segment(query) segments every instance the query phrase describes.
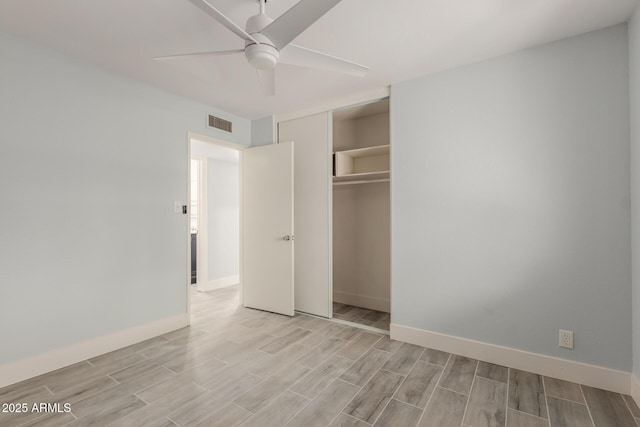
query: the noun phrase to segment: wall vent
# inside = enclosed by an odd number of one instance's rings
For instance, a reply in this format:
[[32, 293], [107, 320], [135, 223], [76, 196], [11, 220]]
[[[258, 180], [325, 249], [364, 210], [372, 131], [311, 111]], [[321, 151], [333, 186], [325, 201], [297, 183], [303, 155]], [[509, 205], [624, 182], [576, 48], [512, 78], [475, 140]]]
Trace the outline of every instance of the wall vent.
[[212, 115], [208, 115], [208, 127], [219, 129], [230, 133], [232, 132], [232, 122], [223, 119]]

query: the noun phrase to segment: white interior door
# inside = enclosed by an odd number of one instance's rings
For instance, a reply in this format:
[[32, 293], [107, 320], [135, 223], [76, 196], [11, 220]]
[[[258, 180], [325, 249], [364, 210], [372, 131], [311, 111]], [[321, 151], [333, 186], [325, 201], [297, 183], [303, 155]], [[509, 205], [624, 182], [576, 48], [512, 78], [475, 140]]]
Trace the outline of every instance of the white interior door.
[[287, 142], [242, 150], [242, 269], [243, 305], [249, 307], [292, 316], [294, 312], [294, 289], [293, 192], [293, 165], [294, 157], [293, 142]]
[[295, 217], [296, 237], [295, 260], [295, 310], [328, 318], [332, 316], [332, 231], [332, 168], [331, 155], [332, 129], [331, 112], [322, 113], [279, 123], [279, 141], [296, 141], [294, 169], [295, 183]]

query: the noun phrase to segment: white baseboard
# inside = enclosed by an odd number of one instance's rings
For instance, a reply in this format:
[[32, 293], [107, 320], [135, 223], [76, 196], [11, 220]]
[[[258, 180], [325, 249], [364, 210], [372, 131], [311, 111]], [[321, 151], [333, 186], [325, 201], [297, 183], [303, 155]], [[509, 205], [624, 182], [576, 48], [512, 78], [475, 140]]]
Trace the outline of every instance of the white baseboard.
[[235, 276], [230, 276], [222, 278], [209, 281], [205, 283], [197, 283], [197, 290], [201, 292], [205, 292], [209, 291], [239, 284], [239, 275], [233, 275]]
[[366, 296], [333, 290], [333, 301], [341, 303], [385, 312], [390, 313], [390, 301], [389, 299]]
[[637, 376], [632, 373], [630, 377], [630, 390], [629, 395], [631, 396], [638, 406], [640, 406], [640, 381]]
[[103, 336], [94, 338], [24, 359], [0, 365], [0, 388], [9, 385], [31, 378], [95, 357], [154, 337], [189, 325], [189, 315], [185, 313], [168, 318], [163, 319]]
[[[491, 363], [531, 372], [538, 374], [620, 393], [630, 394], [630, 373], [583, 363], [481, 342], [391, 323], [390, 328], [390, 335], [392, 339], [439, 350]], [[640, 385], [635, 392], [640, 396]]]

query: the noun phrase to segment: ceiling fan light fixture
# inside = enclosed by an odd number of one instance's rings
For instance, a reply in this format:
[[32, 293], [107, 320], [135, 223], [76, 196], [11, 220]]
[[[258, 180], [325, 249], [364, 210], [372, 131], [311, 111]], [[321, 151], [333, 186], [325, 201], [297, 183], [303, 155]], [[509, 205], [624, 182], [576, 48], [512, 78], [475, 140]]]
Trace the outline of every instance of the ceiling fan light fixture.
[[247, 46], [246, 47], [244, 52], [247, 60], [252, 66], [260, 70], [266, 70], [273, 69], [277, 64], [279, 60], [279, 52], [275, 47], [265, 44], [252, 44]]

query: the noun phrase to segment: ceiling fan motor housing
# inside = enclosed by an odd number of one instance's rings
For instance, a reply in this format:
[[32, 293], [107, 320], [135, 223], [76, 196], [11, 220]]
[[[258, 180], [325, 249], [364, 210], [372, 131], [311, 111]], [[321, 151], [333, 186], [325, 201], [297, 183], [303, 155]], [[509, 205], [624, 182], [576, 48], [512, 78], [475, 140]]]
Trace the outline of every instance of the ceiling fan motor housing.
[[279, 53], [269, 38], [259, 32], [274, 20], [262, 13], [249, 17], [246, 24], [246, 31], [261, 44], [256, 44], [251, 41], [246, 41], [244, 53], [247, 60], [253, 67], [262, 70], [272, 69], [276, 66], [279, 60]]
[[247, 61], [254, 67], [261, 70], [266, 70], [274, 68], [277, 64], [279, 59], [279, 52], [274, 46], [263, 43], [259, 44], [250, 43], [246, 46], [244, 52]]

